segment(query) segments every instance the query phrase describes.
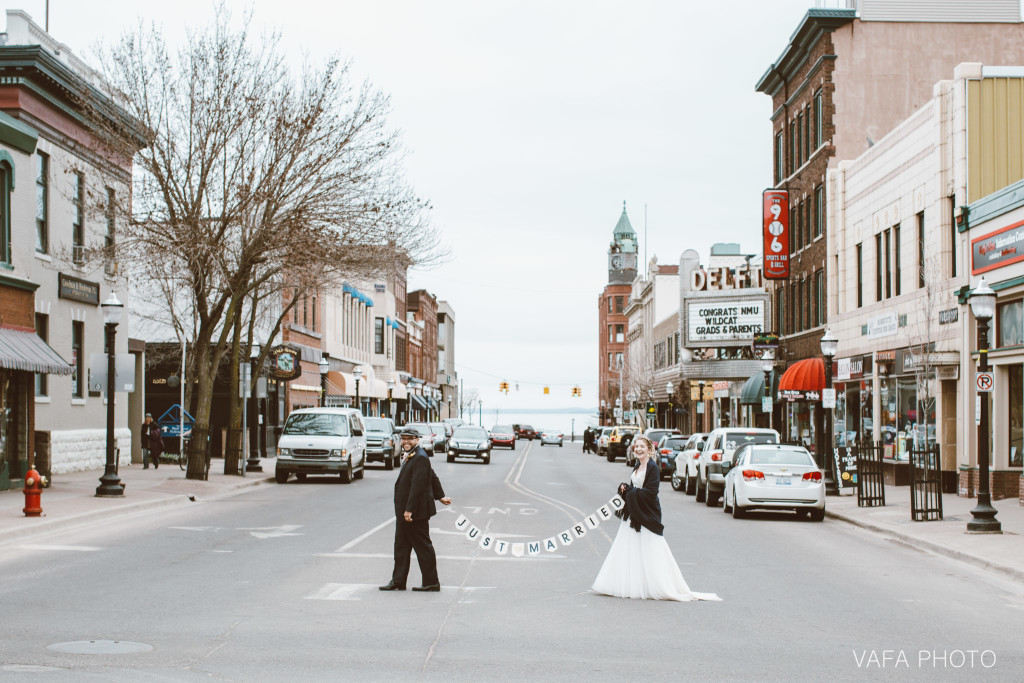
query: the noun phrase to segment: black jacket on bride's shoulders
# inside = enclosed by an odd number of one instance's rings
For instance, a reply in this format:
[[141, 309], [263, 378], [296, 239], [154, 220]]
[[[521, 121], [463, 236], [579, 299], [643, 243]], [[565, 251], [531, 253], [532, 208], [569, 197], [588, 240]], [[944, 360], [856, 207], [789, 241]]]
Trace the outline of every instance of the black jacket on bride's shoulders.
[[664, 527], [661, 521], [661, 509], [658, 495], [660, 482], [660, 469], [652, 457], [647, 463], [643, 486], [639, 487], [627, 484], [625, 493], [621, 496], [625, 502], [622, 519], [629, 522], [633, 529], [640, 533], [641, 528], [645, 528], [658, 535], [663, 535]]

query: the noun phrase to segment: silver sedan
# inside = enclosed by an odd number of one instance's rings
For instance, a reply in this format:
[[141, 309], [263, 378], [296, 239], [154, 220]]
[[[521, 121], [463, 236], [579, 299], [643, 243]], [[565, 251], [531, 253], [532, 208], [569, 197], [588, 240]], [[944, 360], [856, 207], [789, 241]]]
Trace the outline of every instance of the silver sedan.
[[774, 445], [750, 445], [743, 449], [725, 478], [723, 512], [732, 512], [734, 518], [742, 518], [750, 509], [781, 510], [793, 510], [800, 514], [809, 514], [814, 521], [823, 521], [825, 510], [825, 492], [822, 472], [808, 451], [801, 446]]
[[540, 442], [542, 446], [547, 445], [557, 445], [562, 448], [563, 444], [564, 435], [560, 430], [544, 429], [541, 431]]

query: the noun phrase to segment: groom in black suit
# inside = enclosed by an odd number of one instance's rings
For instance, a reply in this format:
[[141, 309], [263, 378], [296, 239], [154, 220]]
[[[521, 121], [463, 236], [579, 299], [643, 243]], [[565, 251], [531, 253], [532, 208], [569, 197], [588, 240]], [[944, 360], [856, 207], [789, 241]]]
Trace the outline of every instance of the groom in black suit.
[[436, 514], [435, 499], [448, 506], [451, 501], [445, 494], [425, 452], [419, 445], [420, 434], [412, 427], [405, 427], [400, 434], [403, 463], [395, 485], [394, 501], [396, 518], [394, 553], [395, 562], [392, 579], [387, 585], [378, 587], [383, 591], [405, 590], [410, 566], [410, 552], [415, 550], [422, 577], [422, 586], [412, 587], [413, 591], [440, 591], [435, 554], [429, 534], [429, 519]]

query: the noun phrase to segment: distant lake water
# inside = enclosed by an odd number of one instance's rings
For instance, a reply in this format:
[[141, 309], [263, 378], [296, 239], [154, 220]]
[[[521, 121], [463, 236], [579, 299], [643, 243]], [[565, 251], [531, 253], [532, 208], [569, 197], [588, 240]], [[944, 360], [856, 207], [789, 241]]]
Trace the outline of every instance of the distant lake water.
[[481, 413], [475, 411], [472, 416], [464, 414], [463, 419], [474, 424], [479, 424], [481, 417], [485, 428], [489, 429], [497, 424], [528, 424], [539, 430], [546, 428], [562, 430], [568, 440], [569, 434], [574, 432], [578, 441], [581, 437], [583, 430], [588, 426], [597, 426], [599, 417], [597, 409], [555, 409], [551, 410], [531, 409], [509, 409], [491, 410], [484, 408]]

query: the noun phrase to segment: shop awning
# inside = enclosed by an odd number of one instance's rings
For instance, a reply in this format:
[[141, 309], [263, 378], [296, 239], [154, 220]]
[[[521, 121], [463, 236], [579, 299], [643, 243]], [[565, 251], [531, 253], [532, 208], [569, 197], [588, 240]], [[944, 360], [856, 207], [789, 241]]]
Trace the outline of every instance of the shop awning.
[[400, 381], [396, 381], [394, 388], [392, 391], [392, 400], [408, 400], [408, 393], [404, 384]]
[[415, 394], [410, 394], [409, 398], [411, 402], [412, 407], [424, 410], [428, 409], [427, 408], [427, 403], [425, 397]]
[[387, 398], [387, 390], [386, 383], [382, 380], [375, 378], [371, 380], [367, 380], [366, 385], [367, 387], [365, 396], [369, 397], [380, 398], [380, 399]]
[[331, 371], [327, 373], [328, 393], [334, 395], [355, 395], [355, 381], [351, 374], [338, 371]]
[[793, 363], [782, 375], [778, 385], [778, 390], [782, 392], [819, 392], [825, 388], [825, 381], [824, 364], [822, 358], [810, 358]]
[[[758, 372], [750, 376], [742, 388], [740, 403], [744, 405], [754, 405], [759, 411], [764, 395], [764, 372]], [[776, 370], [771, 371], [771, 382], [772, 384], [770, 396], [774, 398], [778, 390], [780, 378], [780, 373]]]
[[0, 368], [36, 373], [67, 375], [72, 374], [73, 367], [66, 361], [33, 331], [24, 330], [0, 326]]

